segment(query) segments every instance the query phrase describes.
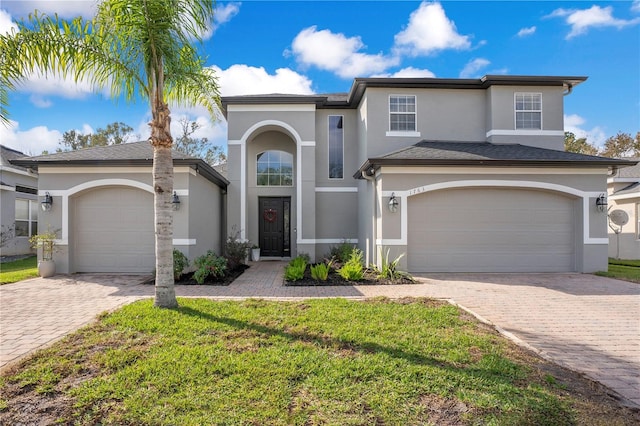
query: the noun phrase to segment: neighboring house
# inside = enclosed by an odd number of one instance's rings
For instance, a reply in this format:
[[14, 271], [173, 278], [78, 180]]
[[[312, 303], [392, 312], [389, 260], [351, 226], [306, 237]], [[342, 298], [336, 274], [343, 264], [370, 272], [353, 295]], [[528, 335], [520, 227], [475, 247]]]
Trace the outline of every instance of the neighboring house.
[[[40, 211], [38, 228], [56, 230], [60, 238], [57, 242], [58, 250], [54, 256], [57, 273], [90, 272], [150, 273], [155, 267], [154, 210], [154, 191], [152, 185], [152, 148], [148, 141], [93, 148], [14, 160], [12, 164], [39, 171], [38, 195], [42, 199], [49, 193], [53, 201], [50, 211]], [[223, 240], [226, 236], [224, 218], [224, 195], [228, 181], [203, 160], [174, 151], [174, 189], [179, 201], [179, 208], [173, 215], [173, 244], [192, 260], [210, 250], [221, 252]]]
[[223, 97], [222, 108], [228, 123], [228, 164], [227, 227], [240, 229], [244, 237], [259, 245], [264, 258], [289, 258], [305, 252], [314, 260], [320, 260], [332, 246], [344, 241], [355, 243], [365, 252], [365, 261], [379, 263], [381, 250], [391, 249], [391, 256], [407, 253], [400, 265], [412, 272], [546, 272], [569, 271], [590, 272], [607, 269], [607, 214], [595, 204], [599, 196], [607, 193], [607, 174], [614, 168], [635, 164], [631, 162], [564, 152], [563, 98], [586, 77], [486, 76], [480, 79], [384, 78], [355, 79], [349, 93], [322, 95], [263, 95]]
[[[618, 170], [616, 174], [607, 179], [608, 187], [609, 211], [618, 210], [622, 210], [627, 213], [629, 220], [627, 224], [623, 226], [619, 235], [619, 242], [613, 229], [609, 228], [609, 257], [616, 257], [618, 254], [620, 259], [640, 259], [640, 162], [634, 166], [625, 168]], [[627, 158], [629, 160], [639, 162], [640, 158]], [[611, 226], [615, 229], [620, 229], [612, 223]], [[618, 251], [618, 242], [619, 244], [619, 254]]]
[[2, 245], [0, 249], [0, 255], [5, 256], [27, 254], [32, 252], [28, 238], [38, 232], [38, 214], [39, 206], [37, 194], [38, 182], [38, 174], [23, 167], [12, 165], [9, 161], [27, 157], [23, 153], [4, 146], [0, 145], [0, 230], [2, 234]]

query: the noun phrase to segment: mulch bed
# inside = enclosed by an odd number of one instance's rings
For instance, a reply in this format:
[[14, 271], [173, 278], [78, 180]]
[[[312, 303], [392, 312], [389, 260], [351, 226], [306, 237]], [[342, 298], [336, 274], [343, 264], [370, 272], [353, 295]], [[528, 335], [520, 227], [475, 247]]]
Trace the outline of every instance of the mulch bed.
[[[175, 285], [200, 285], [223, 286], [227, 286], [244, 273], [244, 272], [250, 266], [242, 264], [230, 271], [222, 278], [217, 278], [210, 276], [206, 278], [203, 284], [197, 283], [193, 278], [193, 272], [183, 274], [180, 279], [175, 281]], [[155, 276], [149, 280], [144, 282], [144, 284], [155, 284]]]
[[371, 270], [365, 270], [363, 279], [360, 281], [349, 281], [341, 277], [333, 268], [329, 273], [327, 281], [319, 281], [315, 280], [311, 277], [310, 268], [307, 266], [303, 279], [295, 281], [284, 281], [284, 286], [342, 286], [365, 285], [388, 285], [411, 284], [417, 284], [417, 282], [407, 278], [402, 278], [398, 280], [393, 280], [378, 278], [376, 273]]

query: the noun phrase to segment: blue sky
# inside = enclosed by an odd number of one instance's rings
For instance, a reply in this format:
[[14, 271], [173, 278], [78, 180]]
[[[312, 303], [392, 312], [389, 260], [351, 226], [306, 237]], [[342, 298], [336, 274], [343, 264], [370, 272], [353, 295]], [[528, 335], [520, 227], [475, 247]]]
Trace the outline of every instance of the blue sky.
[[[619, 131], [635, 134], [640, 128], [640, 0], [607, 2], [557, 1], [450, 1], [436, 2], [404, 1], [252, 1], [217, 3], [218, 13], [205, 42], [207, 65], [217, 70], [222, 95], [273, 93], [323, 93], [348, 92], [354, 77], [389, 76], [459, 78], [478, 78], [486, 74], [589, 76], [588, 80], [565, 99], [565, 128], [599, 145]], [[43, 150], [55, 151], [63, 132], [73, 129], [88, 133], [115, 121], [122, 121], [133, 127], [140, 138], [148, 137], [148, 106], [143, 100], [130, 105], [122, 101], [116, 102], [92, 92], [89, 85], [32, 75], [10, 98], [11, 128], [0, 127], [0, 143], [32, 154], [38, 154]], [[70, 18], [79, 15], [91, 17], [96, 1], [19, 1], [3, 0], [0, 4], [0, 31], [6, 31], [34, 9]], [[202, 126], [196, 136], [206, 137], [220, 145], [226, 144], [226, 123], [210, 120], [203, 108], [172, 108], [175, 133], [181, 116], [198, 121]]]

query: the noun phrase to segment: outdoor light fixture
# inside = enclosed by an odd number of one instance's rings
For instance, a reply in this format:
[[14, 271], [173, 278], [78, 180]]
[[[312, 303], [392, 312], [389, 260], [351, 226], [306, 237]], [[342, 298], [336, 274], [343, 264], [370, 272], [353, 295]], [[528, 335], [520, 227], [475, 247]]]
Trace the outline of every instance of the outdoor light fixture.
[[597, 198], [595, 203], [599, 211], [603, 212], [606, 211], [608, 202], [606, 197], [605, 194], [600, 194]]
[[388, 205], [390, 212], [394, 213], [397, 211], [399, 203], [395, 196], [395, 193], [392, 193]]
[[53, 203], [53, 201], [52, 197], [49, 192], [46, 192], [43, 201], [41, 202], [41, 206], [42, 210], [46, 212], [50, 211]]
[[175, 190], [174, 193], [172, 197], [172, 206], [174, 211], [178, 211], [180, 208], [181, 201], [180, 201], [179, 197], [176, 192]]

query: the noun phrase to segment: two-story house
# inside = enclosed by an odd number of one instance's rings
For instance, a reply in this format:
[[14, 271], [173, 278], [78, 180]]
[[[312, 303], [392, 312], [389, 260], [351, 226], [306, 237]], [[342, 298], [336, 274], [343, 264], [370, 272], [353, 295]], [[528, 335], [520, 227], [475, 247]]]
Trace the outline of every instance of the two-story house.
[[388, 78], [356, 78], [349, 93], [321, 95], [268, 95], [223, 97], [223, 113], [228, 123], [228, 150], [227, 229], [239, 229], [243, 237], [259, 244], [262, 257], [287, 258], [305, 252], [318, 261], [332, 246], [344, 241], [356, 243], [365, 253], [367, 263], [378, 262], [381, 253], [389, 248], [393, 257], [405, 252], [401, 266], [412, 272], [550, 272], [569, 271], [590, 272], [607, 269], [607, 175], [616, 169], [632, 162], [564, 152], [563, 99], [586, 77], [486, 76], [480, 79]]

